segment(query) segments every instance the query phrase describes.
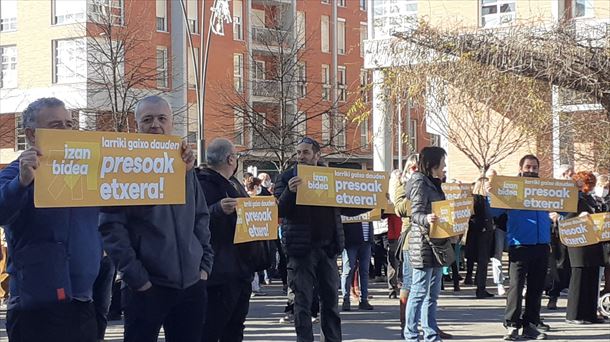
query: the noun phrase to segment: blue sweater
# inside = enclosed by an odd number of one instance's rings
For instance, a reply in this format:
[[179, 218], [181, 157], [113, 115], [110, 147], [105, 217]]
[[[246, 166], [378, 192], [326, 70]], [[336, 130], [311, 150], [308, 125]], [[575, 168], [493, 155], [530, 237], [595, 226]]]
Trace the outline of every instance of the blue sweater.
[[33, 199], [34, 193], [33, 185], [22, 187], [19, 182], [19, 161], [14, 161], [6, 168], [0, 172], [0, 225], [4, 226], [8, 243], [10, 283], [10, 297], [16, 297], [22, 308], [35, 307], [73, 298], [84, 300], [91, 299], [93, 284], [98, 274], [102, 252], [102, 243], [98, 228], [98, 208], [35, 208]]
[[507, 226], [507, 234], [506, 236], [509, 246], [533, 245], [540, 244], [550, 244], [551, 227], [552, 223], [549, 217], [549, 212], [545, 211], [520, 210], [514, 209], [508, 209], [491, 208], [491, 216], [496, 217], [506, 213], [508, 217]]

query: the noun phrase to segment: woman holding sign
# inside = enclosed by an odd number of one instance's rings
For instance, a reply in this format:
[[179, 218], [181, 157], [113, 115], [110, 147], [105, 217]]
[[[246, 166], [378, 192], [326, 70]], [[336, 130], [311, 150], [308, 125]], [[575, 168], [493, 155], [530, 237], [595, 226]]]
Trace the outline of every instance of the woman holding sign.
[[[566, 322], [572, 324], [585, 324], [602, 323], [604, 321], [597, 318], [597, 299], [599, 283], [599, 269], [603, 264], [603, 254], [602, 245], [598, 243], [597, 244], [580, 247], [568, 247], [568, 251], [571, 265], [571, 276], [568, 295], [568, 302], [566, 314]], [[596, 177], [590, 172], [581, 171], [574, 175], [573, 178], [579, 188], [578, 209], [577, 213], [570, 213], [565, 218], [572, 218], [579, 215], [595, 213], [596, 203], [595, 199], [588, 193], [594, 189], [596, 182]]]
[[437, 300], [440, 294], [442, 278], [442, 266], [450, 265], [454, 261], [455, 257], [448, 239], [430, 239], [430, 233], [431, 227], [440, 220], [436, 215], [432, 213], [432, 202], [445, 200], [445, 196], [441, 187], [441, 180], [445, 166], [445, 159], [446, 153], [441, 147], [425, 147], [421, 152], [418, 166], [419, 172], [414, 173], [407, 184], [406, 191], [407, 197], [411, 201], [412, 221], [411, 231], [408, 236], [409, 246], [409, 259], [413, 268], [412, 284], [406, 310], [407, 314], [404, 334], [406, 341], [419, 341], [418, 324], [421, 318], [425, 341], [441, 341], [438, 331], [436, 318]]

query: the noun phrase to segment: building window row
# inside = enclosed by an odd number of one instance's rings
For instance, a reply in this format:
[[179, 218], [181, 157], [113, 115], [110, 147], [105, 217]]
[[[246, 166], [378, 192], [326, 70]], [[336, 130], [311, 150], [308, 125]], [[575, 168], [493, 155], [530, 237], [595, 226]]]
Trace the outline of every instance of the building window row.
[[15, 45], [9, 46], [0, 46], [0, 71], [1, 69], [0, 78], [0, 88], [13, 88], [17, 87], [17, 49]]
[[491, 27], [513, 23], [516, 17], [516, 0], [482, 0], [481, 5], [481, 27]]
[[12, 31], [17, 30], [17, 0], [2, 0], [0, 3], [0, 31], [4, 32], [7, 31]]

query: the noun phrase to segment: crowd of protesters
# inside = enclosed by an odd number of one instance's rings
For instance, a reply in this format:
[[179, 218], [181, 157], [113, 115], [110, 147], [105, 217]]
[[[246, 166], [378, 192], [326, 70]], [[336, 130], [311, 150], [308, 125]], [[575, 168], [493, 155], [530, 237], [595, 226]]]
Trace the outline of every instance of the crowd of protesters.
[[[610, 292], [610, 243], [603, 243], [582, 247], [564, 247], [559, 240], [558, 222], [572, 217], [610, 211], [609, 177], [562, 166], [562, 178], [574, 180], [579, 189], [578, 212], [569, 213], [491, 208], [488, 194], [493, 190], [489, 179], [497, 174], [491, 169], [473, 184], [474, 213], [465, 236], [439, 239], [430, 237], [431, 226], [440, 219], [432, 212], [432, 203], [446, 199], [443, 188], [446, 152], [440, 147], [424, 147], [420, 153], [409, 156], [402, 171], [395, 170], [390, 176], [389, 197], [395, 212], [384, 212], [382, 218], [373, 222], [342, 223], [342, 217], [363, 215], [367, 209], [297, 205], [297, 193], [303, 181], [295, 166], [277, 176], [274, 183], [268, 173], [246, 174], [239, 180], [239, 152], [230, 140], [219, 138], [208, 144], [206, 168], [196, 169], [193, 151], [185, 142], [180, 149], [186, 167], [185, 204], [123, 207], [35, 208], [33, 186], [42, 153], [36, 146], [36, 128], [73, 129], [76, 124], [62, 101], [55, 98], [42, 98], [31, 103], [22, 114], [25, 132], [30, 148], [0, 173], [0, 220], [9, 250], [2, 249], [1, 265], [8, 265], [10, 280], [6, 325], [10, 341], [47, 341], [76, 342], [103, 341], [108, 319], [124, 317], [124, 341], [157, 341], [162, 326], [167, 341], [242, 341], [251, 297], [266, 295], [261, 285], [280, 278], [287, 303], [281, 323], [294, 324], [298, 342], [314, 341], [313, 324], [320, 323], [324, 341], [342, 341], [340, 311], [352, 311], [352, 297], [356, 297], [358, 310], [376, 310], [370, 302], [369, 280], [387, 283], [388, 297], [397, 300], [402, 339], [406, 341], [420, 341], [420, 323], [425, 341], [440, 341], [454, 337], [439, 328], [437, 320], [438, 299], [445, 279], [453, 284], [453, 291], [460, 291], [460, 284], [476, 285], [475, 298], [480, 299], [506, 295], [504, 340], [545, 339], [550, 328], [540, 316], [543, 291], [549, 295], [547, 309], [555, 310], [562, 290], [569, 289], [565, 322], [577, 325], [603, 323], [605, 318], [598, 311], [598, 296]], [[278, 240], [234, 244], [237, 198], [273, 195], [277, 201], [280, 223]], [[134, 112], [139, 133], [172, 134], [173, 116], [169, 102], [155, 95], [140, 100]], [[296, 146], [296, 164], [322, 166], [319, 142], [305, 137]], [[535, 155], [525, 155], [515, 167], [519, 177], [539, 177], [540, 163]], [[488, 267], [490, 263], [496, 295], [487, 290]], [[508, 285], [501, 260], [508, 251]], [[600, 273], [605, 275], [605, 288], [600, 290]], [[341, 287], [341, 306], [336, 292]], [[462, 280], [460, 264], [464, 266], [465, 276]]]

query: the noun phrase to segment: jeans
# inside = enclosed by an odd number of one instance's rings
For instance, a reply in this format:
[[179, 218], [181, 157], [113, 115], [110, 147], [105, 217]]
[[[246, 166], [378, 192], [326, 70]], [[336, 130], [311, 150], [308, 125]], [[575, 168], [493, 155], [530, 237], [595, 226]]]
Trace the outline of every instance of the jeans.
[[97, 324], [97, 340], [103, 340], [104, 338], [108, 320], [108, 316], [111, 300], [112, 287], [114, 282], [115, 267], [109, 256], [104, 256], [101, 261], [100, 269], [93, 286], [93, 300], [95, 309]]
[[403, 277], [402, 286], [401, 290], [403, 291], [411, 289], [412, 283], [413, 274], [413, 270], [410, 263], [408, 250], [404, 250], [403, 253], [403, 258], [402, 269]]
[[123, 296], [126, 304], [124, 312], [125, 317], [124, 322], [125, 329], [124, 342], [156, 342], [162, 325], [165, 332], [165, 341], [170, 342], [200, 342], [205, 318], [205, 312], [207, 304], [207, 296], [206, 281], [201, 280], [186, 289], [176, 289], [154, 285], [146, 291], [134, 291], [128, 287], [124, 288]]
[[344, 301], [349, 301], [350, 297], [350, 291], [354, 278], [355, 267], [357, 262], [362, 266], [359, 268], [360, 286], [361, 296], [360, 301], [366, 301], [368, 297], [368, 287], [369, 265], [371, 257], [371, 244], [368, 242], [364, 242], [359, 245], [349, 247], [344, 250], [342, 255], [343, 263], [343, 268], [341, 278], [341, 286]]
[[506, 242], [506, 232], [500, 229], [495, 229], [494, 233], [495, 235], [494, 244], [495, 242], [494, 254], [491, 259], [493, 279], [494, 283], [498, 285], [503, 284], [505, 278], [502, 269], [502, 257], [504, 249]]
[[437, 301], [441, 291], [442, 273], [442, 268], [437, 267], [433, 268], [413, 269], [413, 278], [410, 295], [408, 299], [406, 311], [407, 313], [405, 330], [404, 333], [406, 341], [419, 341], [418, 324], [421, 316], [422, 327], [424, 334], [424, 341], [441, 341], [438, 332], [438, 328], [436, 319]]
[[207, 317], [204, 328], [202, 342], [235, 341], [242, 341], [245, 322], [249, 309], [249, 303], [251, 292], [251, 283], [246, 279], [235, 279], [228, 283], [214, 286], [208, 286], [207, 290], [208, 294]]

